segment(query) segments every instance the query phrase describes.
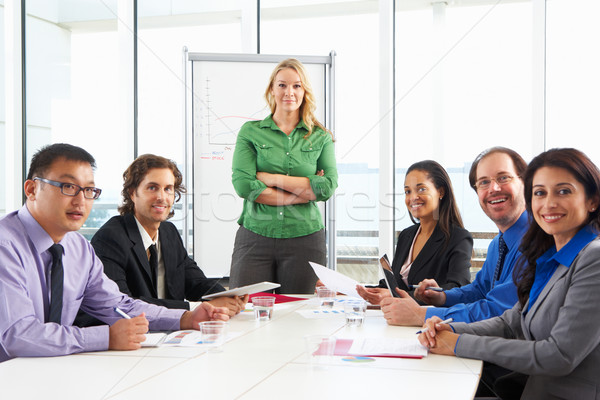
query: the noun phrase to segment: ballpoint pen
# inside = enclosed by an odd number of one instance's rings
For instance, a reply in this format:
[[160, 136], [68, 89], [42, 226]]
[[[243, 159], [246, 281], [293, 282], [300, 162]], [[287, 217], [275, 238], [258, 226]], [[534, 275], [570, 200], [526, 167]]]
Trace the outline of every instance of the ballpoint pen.
[[[453, 321], [453, 318], [449, 318], [445, 320], [444, 320], [438, 323], [441, 324], [445, 324], [449, 323]], [[427, 331], [428, 329], [429, 328], [425, 328], [415, 333], [418, 334], [423, 333]]]
[[121, 308], [115, 307], [114, 311], [123, 317], [123, 318], [127, 319], [131, 319], [132, 318], [120, 309]]
[[[432, 286], [428, 287], [424, 290], [432, 290], [438, 292], [442, 292], [443, 290], [442, 288], [438, 287], [430, 287]], [[410, 285], [411, 288], [416, 289], [421, 286], [419, 285]]]

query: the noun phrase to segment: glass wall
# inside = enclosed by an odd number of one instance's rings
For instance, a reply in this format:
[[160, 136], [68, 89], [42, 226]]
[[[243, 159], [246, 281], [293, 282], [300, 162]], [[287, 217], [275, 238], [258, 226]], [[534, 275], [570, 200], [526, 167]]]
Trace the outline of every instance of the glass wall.
[[322, 8], [314, 8], [306, 1], [287, 1], [284, 7], [275, 8], [281, 2], [261, 2], [264, 7], [261, 11], [261, 53], [292, 55], [327, 55], [332, 51], [336, 52], [335, 134], [339, 181], [335, 196], [336, 204], [336, 240], [337, 270], [363, 282], [372, 282], [378, 278], [372, 271], [378, 257], [378, 207], [379, 201], [378, 188], [378, 128], [379, 113], [378, 94], [379, 81], [378, 66], [378, 11], [376, 7], [365, 8], [347, 4], [332, 5]]
[[[569, 146], [584, 149], [596, 163], [600, 163], [600, 148], [589, 146], [596, 134], [597, 120], [600, 56], [596, 49], [600, 31], [594, 18], [600, 10], [596, 0], [546, 0], [546, 27], [533, 25], [543, 17], [531, 14], [537, 10], [532, 0], [501, 2], [489, 0], [439, 3], [400, 0], [395, 2], [395, 170], [396, 231], [410, 225], [402, 194], [405, 170], [416, 161], [435, 158], [449, 170], [467, 229], [476, 232], [496, 232], [496, 228], [482, 212], [466, 178], [471, 162], [480, 151], [495, 144], [514, 148], [528, 160], [533, 156], [532, 131], [545, 131], [544, 148]], [[26, 160], [44, 144], [66, 141], [86, 148], [98, 159], [97, 184], [104, 190], [83, 233], [89, 234], [115, 212], [120, 198], [121, 174], [133, 157], [134, 136], [125, 126], [121, 104], [127, 101], [125, 90], [135, 86], [131, 78], [123, 79], [123, 41], [116, 23], [125, 20], [116, 0], [26, 0]], [[336, 197], [337, 262], [340, 270], [363, 282], [374, 282], [379, 246], [379, 150], [378, 146], [379, 96], [379, 13], [377, 1], [262, 0], [260, 14], [260, 53], [294, 55], [326, 55], [336, 51], [336, 148], [340, 179]], [[193, 52], [242, 52], [242, 14], [240, 1], [194, 2], [182, 0], [138, 1], [137, 105], [138, 153], [157, 152], [184, 164], [182, 61], [183, 45]], [[545, 94], [534, 92], [533, 74], [544, 73], [531, 60], [546, 45]], [[0, 143], [4, 143], [5, 131], [5, 62], [0, 63]], [[537, 127], [531, 104], [545, 103], [545, 127]], [[5, 53], [4, 22], [4, 2], [0, 0], [0, 53]], [[535, 42], [533, 29], [545, 29], [545, 41]], [[0, 187], [3, 191], [7, 165], [0, 162]], [[5, 214], [3, 193], [0, 197], [0, 215]], [[487, 241], [479, 240], [475, 247], [485, 249]], [[133, 24], [123, 26], [133, 34]]]
[[597, 16], [600, 12], [600, 3], [593, 0], [553, 0], [547, 2], [546, 71], [546, 148], [561, 147], [575, 147], [585, 152], [596, 164], [600, 166], [600, 147], [596, 145], [596, 138], [600, 132], [598, 114], [600, 107], [600, 74], [600, 54], [597, 43], [600, 38], [600, 27], [597, 22]]
[[[190, 171], [184, 167], [185, 155], [184, 95], [186, 90], [183, 70], [183, 56], [184, 46], [190, 52], [237, 53], [241, 52], [241, 37], [240, 10], [238, 5], [225, 2], [210, 4], [206, 2], [174, 2], [170, 0], [161, 0], [150, 2], [138, 2], [138, 36], [137, 47], [138, 51], [137, 68], [138, 154], [153, 153], [172, 159], [177, 163], [184, 176]], [[170, 220], [183, 230], [184, 221], [188, 214], [183, 212], [183, 198], [176, 206], [175, 216]], [[189, 226], [188, 250], [192, 250], [193, 227]], [[192, 182], [189, 176], [187, 197], [192, 201]], [[223, 249], [224, 253], [229, 255], [232, 249]], [[190, 81], [187, 88], [191, 89]]]
[[138, 154], [156, 153], [182, 163], [184, 159], [184, 117], [183, 112], [184, 78], [182, 74], [184, 45], [191, 52], [240, 53], [241, 49], [239, 9], [229, 8], [210, 7], [204, 2], [174, 3], [170, 0], [162, 0], [150, 2], [138, 2], [138, 133], [139, 137]]
[[97, 168], [95, 177], [97, 186], [103, 189], [102, 197], [95, 202], [93, 210], [81, 231], [88, 237], [111, 216], [115, 214], [121, 187], [121, 175], [130, 158], [128, 151], [128, 138], [123, 135], [124, 130], [119, 118], [118, 46], [116, 24], [116, 5], [111, 6], [109, 2], [94, 0], [79, 3], [67, 0], [26, 0], [26, 35], [26, 150], [28, 163], [35, 151], [46, 144], [64, 142], [79, 146], [87, 150], [96, 158]]
[[[4, 160], [4, 154], [5, 132], [6, 119], [5, 112], [5, 99], [6, 95], [5, 78], [5, 69], [4, 62], [0, 62], [0, 141], [2, 148], [0, 157]], [[0, 216], [3, 216], [7, 212], [5, 202], [6, 178], [5, 179], [6, 169], [5, 161], [0, 161]], [[4, 59], [5, 45], [4, 26], [5, 28], [4, 13], [4, 1], [0, 0], [0, 54], [2, 54], [2, 59]]]
[[[476, 195], [468, 183], [468, 174], [472, 161], [482, 150], [494, 146], [504, 146], [515, 149], [526, 159], [531, 159], [531, 141], [522, 139], [531, 136], [532, 116], [531, 92], [532, 50], [531, 34], [532, 6], [529, 1], [514, 3], [497, 3], [474, 6], [448, 6], [439, 3], [423, 9], [396, 10], [396, 182], [397, 204], [402, 205], [402, 212], [395, 229], [400, 230], [412, 224], [404, 207], [403, 186], [405, 171], [412, 163], [430, 158], [441, 163], [449, 173], [466, 228], [474, 233], [475, 237], [485, 237], [478, 232], [496, 232], [497, 228], [480, 209]], [[490, 240], [475, 239], [475, 248], [484, 252]]]

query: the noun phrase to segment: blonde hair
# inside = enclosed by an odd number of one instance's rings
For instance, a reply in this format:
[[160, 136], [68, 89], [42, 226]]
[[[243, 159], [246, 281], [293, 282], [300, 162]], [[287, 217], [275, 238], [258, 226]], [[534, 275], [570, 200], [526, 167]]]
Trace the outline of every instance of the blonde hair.
[[267, 87], [265, 93], [265, 98], [270, 108], [272, 114], [274, 114], [276, 109], [276, 103], [272, 93], [272, 89], [276, 76], [280, 71], [288, 68], [293, 70], [298, 73], [304, 90], [304, 98], [300, 107], [300, 115], [302, 120], [308, 129], [308, 133], [303, 137], [306, 139], [311, 135], [315, 126], [316, 126], [331, 134], [317, 119], [315, 115], [316, 103], [313, 89], [308, 79], [308, 76], [302, 63], [298, 59], [290, 58], [280, 62], [275, 68], [272, 73]]

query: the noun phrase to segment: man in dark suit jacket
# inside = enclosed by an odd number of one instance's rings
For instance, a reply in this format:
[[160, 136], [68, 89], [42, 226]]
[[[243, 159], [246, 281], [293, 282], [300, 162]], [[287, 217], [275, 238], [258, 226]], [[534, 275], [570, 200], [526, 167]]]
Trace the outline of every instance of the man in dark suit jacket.
[[[185, 191], [182, 181], [182, 176], [174, 162], [163, 157], [147, 154], [137, 158], [124, 173], [123, 203], [119, 208], [120, 215], [113, 217], [98, 230], [91, 242], [97, 254], [104, 264], [104, 270], [107, 276], [116, 282], [122, 292], [132, 297], [170, 308], [190, 309], [190, 301], [200, 301], [203, 295], [225, 290], [217, 281], [207, 278], [195, 262], [188, 255], [177, 229], [172, 223], [167, 221], [174, 213], [171, 207]], [[227, 307], [231, 317], [245, 308], [247, 298], [229, 297], [219, 297], [209, 302], [216, 306]]]

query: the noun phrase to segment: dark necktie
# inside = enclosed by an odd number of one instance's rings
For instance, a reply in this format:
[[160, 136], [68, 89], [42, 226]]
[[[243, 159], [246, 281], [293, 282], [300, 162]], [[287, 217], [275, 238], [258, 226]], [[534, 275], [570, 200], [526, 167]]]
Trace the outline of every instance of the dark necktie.
[[152, 279], [155, 290], [157, 289], [157, 281], [158, 261], [158, 257], [157, 252], [156, 245], [152, 244], [149, 248], [150, 255], [149, 262], [151, 270], [152, 275]]
[[64, 274], [62, 261], [63, 247], [59, 244], [54, 244], [49, 249], [53, 259], [50, 276], [51, 284], [50, 296], [51, 294], [49, 313], [47, 322], [54, 322], [59, 324], [61, 323], [61, 319], [63, 296], [63, 280]]
[[503, 234], [500, 234], [499, 239], [499, 250], [498, 259], [496, 267], [492, 284], [492, 286], [494, 286], [496, 281], [500, 278], [505, 258], [507, 251], [508, 253], [508, 248], [503, 238]]

